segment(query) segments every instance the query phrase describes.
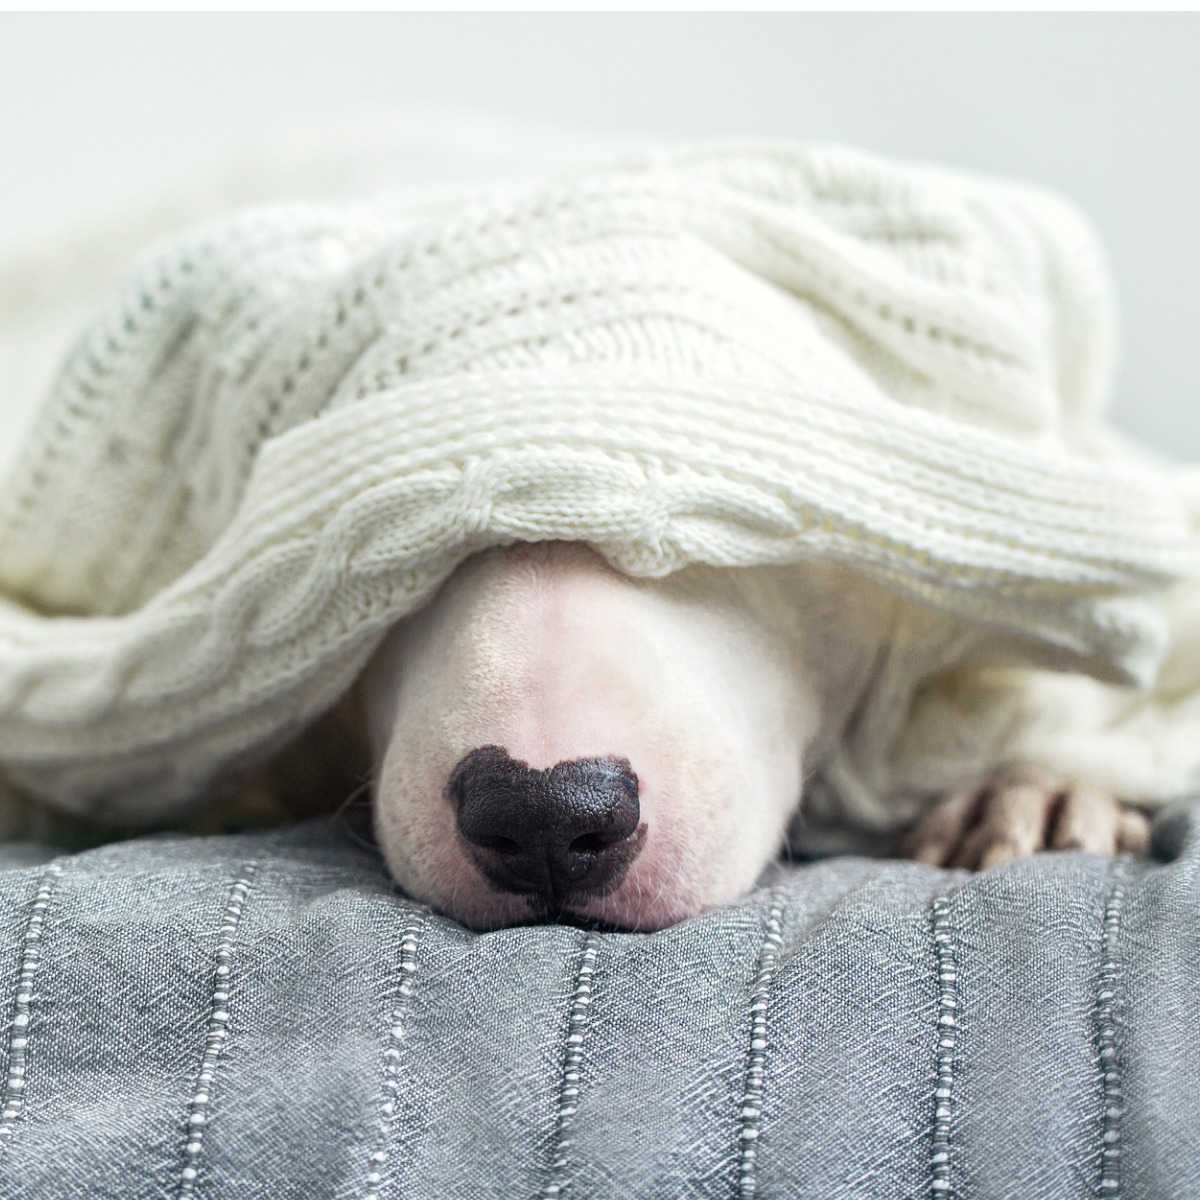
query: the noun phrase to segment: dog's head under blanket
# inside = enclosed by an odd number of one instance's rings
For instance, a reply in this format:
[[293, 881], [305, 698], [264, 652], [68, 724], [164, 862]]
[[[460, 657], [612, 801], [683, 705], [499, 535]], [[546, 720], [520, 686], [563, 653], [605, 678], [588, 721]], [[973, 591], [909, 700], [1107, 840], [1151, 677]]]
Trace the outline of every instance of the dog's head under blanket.
[[87, 330], [69, 357], [0, 498], [0, 767], [16, 783], [69, 809], [127, 820], [161, 820], [198, 801], [222, 771], [272, 754], [348, 689], [391, 624], [420, 607], [463, 559], [486, 546], [554, 540], [587, 543], [624, 574], [661, 577], [693, 562], [728, 568], [824, 559], [849, 567], [902, 599], [900, 625], [835, 767], [848, 802], [866, 810], [889, 785], [889, 752], [910, 720], [915, 688], [947, 665], [1037, 662], [1125, 682], [1150, 678], [1163, 648], [1157, 594], [1190, 567], [1187, 521], [1169, 486], [1115, 448], [1099, 424], [1110, 371], [1111, 307], [1103, 264], [1087, 227], [1068, 206], [1041, 193], [829, 148], [727, 146], [654, 154], [601, 170], [420, 200], [402, 197], [252, 210], [160, 247]]

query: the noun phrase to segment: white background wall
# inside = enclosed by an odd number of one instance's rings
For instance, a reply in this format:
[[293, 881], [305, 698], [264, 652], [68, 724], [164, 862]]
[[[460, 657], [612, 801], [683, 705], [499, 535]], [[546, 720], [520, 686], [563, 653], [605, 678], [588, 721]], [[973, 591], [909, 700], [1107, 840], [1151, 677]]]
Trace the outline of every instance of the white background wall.
[[614, 132], [681, 137], [751, 134], [843, 141], [884, 152], [1016, 176], [1061, 190], [1090, 212], [1110, 250], [1122, 306], [1125, 339], [1114, 414], [1122, 427], [1172, 455], [1200, 460], [1200, 16], [859, 14], [703, 15], [126, 15], [0, 15], [0, 253], [85, 211], [119, 206], [278, 121], [409, 101], [442, 102]]

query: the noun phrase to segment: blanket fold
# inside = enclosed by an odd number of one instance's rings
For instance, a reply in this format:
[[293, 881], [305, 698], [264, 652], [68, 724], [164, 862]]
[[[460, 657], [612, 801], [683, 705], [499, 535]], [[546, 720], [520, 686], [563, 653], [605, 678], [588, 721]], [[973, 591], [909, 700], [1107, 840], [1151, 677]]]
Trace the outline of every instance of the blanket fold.
[[[951, 669], [1058, 667], [1149, 687], [1177, 630], [1163, 615], [1165, 590], [1197, 576], [1196, 523], [1177, 477], [1122, 449], [1099, 422], [1108, 385], [1112, 315], [1104, 264], [1086, 224], [1063, 202], [1035, 191], [829, 147], [733, 145], [648, 154], [600, 169], [443, 195], [266, 207], [231, 216], [155, 250], [72, 350], [0, 495], [0, 768], [21, 787], [79, 812], [157, 820], [195, 802], [224, 770], [275, 751], [348, 688], [387, 626], [414, 611], [473, 550], [517, 540], [579, 539], [630, 575], [660, 575], [696, 562], [733, 567], [837, 559], [890, 588], [908, 608], [875, 710], [864, 713], [831, 777], [859, 813], [879, 820], [896, 785], [947, 760], [929, 738], [926, 762], [904, 737], [932, 680]], [[1157, 792], [1184, 791], [1196, 773], [1186, 761]]]

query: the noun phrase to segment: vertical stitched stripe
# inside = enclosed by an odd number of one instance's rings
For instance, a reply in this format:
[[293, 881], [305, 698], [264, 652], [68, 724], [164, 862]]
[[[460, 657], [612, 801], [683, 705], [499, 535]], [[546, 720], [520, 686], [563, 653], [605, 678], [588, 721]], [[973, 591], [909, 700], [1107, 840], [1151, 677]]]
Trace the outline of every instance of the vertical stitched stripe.
[[565, 1188], [564, 1177], [572, 1123], [578, 1107], [587, 1013], [591, 998], [599, 941], [595, 934], [589, 934], [583, 943], [571, 1001], [558, 1092], [556, 1123], [549, 1170], [550, 1178], [542, 1193], [543, 1200], [552, 1200], [562, 1195]]
[[1102, 1197], [1115, 1197], [1120, 1191], [1120, 1121], [1123, 1111], [1122, 1081], [1118, 1052], [1118, 1012], [1123, 1002], [1123, 972], [1118, 956], [1122, 905], [1126, 896], [1125, 873], [1129, 860], [1126, 855], [1114, 860], [1113, 871], [1114, 881], [1106, 904], [1103, 918], [1101, 963], [1096, 990], [1096, 1025], [1099, 1061], [1101, 1073], [1103, 1114], [1101, 1128], [1100, 1175], [1097, 1194]]
[[936, 896], [932, 902], [931, 923], [938, 977], [938, 997], [936, 1075], [930, 1180], [930, 1194], [937, 1200], [946, 1200], [953, 1195], [950, 1167], [950, 1137], [954, 1079], [954, 1059], [957, 1042], [958, 992], [957, 987], [958, 973], [953, 936], [950, 899], [946, 896]]
[[757, 1154], [760, 1135], [767, 1049], [767, 1015], [770, 990], [776, 970], [782, 942], [783, 898], [777, 891], [767, 917], [750, 998], [750, 1044], [739, 1114], [738, 1200], [750, 1200], [756, 1193], [757, 1180], [756, 1176]]
[[34, 980], [40, 960], [40, 939], [53, 892], [63, 868], [60, 862], [54, 862], [45, 870], [35, 894], [22, 944], [21, 958], [12, 1010], [8, 1049], [8, 1068], [0, 1110], [0, 1149], [10, 1140], [24, 1108], [24, 1091], [26, 1084], [27, 1054]]
[[370, 1153], [364, 1200], [377, 1200], [388, 1158], [396, 1109], [396, 1097], [400, 1084], [401, 1049], [405, 1034], [405, 1019], [415, 986], [415, 979], [418, 968], [417, 950], [424, 922], [422, 917], [413, 917], [402, 932], [400, 943], [399, 977], [389, 1015], [388, 1033], [383, 1054], [384, 1060], [375, 1147]]
[[213, 970], [213, 979], [205, 1046], [200, 1069], [189, 1105], [185, 1134], [184, 1159], [177, 1195], [180, 1200], [185, 1200], [194, 1194], [208, 1119], [208, 1111], [213, 1082], [228, 1032], [231, 973], [234, 943], [243, 908], [260, 864], [253, 860], [247, 863], [230, 888], [220, 928]]

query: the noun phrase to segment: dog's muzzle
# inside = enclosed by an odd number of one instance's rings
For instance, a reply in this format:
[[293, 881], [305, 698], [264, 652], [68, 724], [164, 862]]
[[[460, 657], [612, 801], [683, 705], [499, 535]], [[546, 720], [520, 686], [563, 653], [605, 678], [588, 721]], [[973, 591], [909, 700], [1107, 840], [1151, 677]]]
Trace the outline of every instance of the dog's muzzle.
[[536, 770], [513, 758], [500, 746], [485, 746], [468, 753], [453, 770], [445, 793], [455, 807], [461, 844], [475, 866], [499, 890], [528, 895], [553, 908], [616, 890], [642, 847], [647, 827], [640, 821], [638, 780], [627, 759], [589, 758], [562, 762], [547, 770]]

